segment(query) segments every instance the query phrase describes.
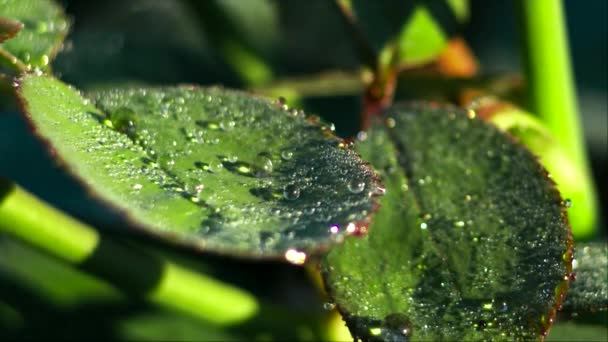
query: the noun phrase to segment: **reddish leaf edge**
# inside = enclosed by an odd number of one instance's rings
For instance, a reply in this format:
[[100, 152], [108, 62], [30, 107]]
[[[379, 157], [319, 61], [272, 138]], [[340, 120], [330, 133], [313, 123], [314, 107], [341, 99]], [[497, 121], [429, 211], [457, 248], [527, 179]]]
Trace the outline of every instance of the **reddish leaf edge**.
[[[237, 251], [230, 252], [218, 249], [208, 249], [199, 241], [191, 241], [186, 234], [154, 230], [145, 225], [138, 222], [126, 208], [120, 208], [96, 192], [92, 184], [74, 171], [56, 150], [51, 141], [38, 130], [28, 110], [27, 100], [20, 93], [22, 80], [26, 77], [34, 75], [41, 76], [40, 72], [26, 72], [16, 79], [13, 84], [19, 110], [25, 121], [31, 134], [39, 141], [48, 154], [60, 169], [81, 185], [87, 196], [105, 208], [109, 210], [126, 223], [131, 232], [145, 238], [149, 238], [161, 243], [169, 244], [195, 254], [234, 258], [238, 260], [251, 260], [268, 261], [277, 260], [286, 261], [285, 254], [260, 254]], [[323, 130], [327, 138], [333, 139], [339, 144], [354, 154], [359, 161], [359, 166], [372, 174], [375, 187], [381, 191], [372, 193], [372, 207], [367, 216], [362, 220], [353, 222], [355, 229], [344, 238], [356, 238], [366, 235], [374, 216], [380, 208], [379, 197], [383, 195], [384, 188], [381, 184], [380, 178], [369, 162], [363, 160], [359, 154], [354, 151], [352, 140], [340, 138], [328, 130]], [[278, 106], [285, 106], [280, 98], [276, 100], [248, 91], [225, 88], [221, 86], [211, 86], [205, 87], [195, 84], [179, 84], [174, 87], [189, 89], [196, 89], [217, 88], [235, 93], [249, 96], [269, 102]], [[319, 256], [327, 252], [334, 246], [342, 243], [344, 239], [339, 241], [320, 243], [313, 248], [302, 250], [307, 256], [305, 265], [311, 263]], [[322, 129], [324, 123], [313, 115], [307, 115], [306, 120], [316, 128]], [[68, 87], [78, 92], [83, 98], [87, 98], [81, 91], [71, 85], [67, 84]], [[161, 86], [152, 86], [147, 88], [165, 88]]]

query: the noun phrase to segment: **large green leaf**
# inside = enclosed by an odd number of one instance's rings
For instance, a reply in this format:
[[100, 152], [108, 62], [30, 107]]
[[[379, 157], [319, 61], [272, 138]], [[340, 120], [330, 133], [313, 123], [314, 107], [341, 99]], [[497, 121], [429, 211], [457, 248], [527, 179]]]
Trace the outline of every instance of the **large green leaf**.
[[567, 296], [564, 306], [564, 310], [577, 312], [582, 311], [608, 310], [608, 245], [604, 242], [593, 242], [595, 243], [579, 244], [576, 245], [573, 266], [576, 277]]
[[567, 322], [562, 323], [558, 321], [552, 329], [547, 337], [546, 341], [559, 341], [576, 342], [574, 341], [589, 342], [595, 341], [604, 342], [608, 340], [608, 328], [604, 325], [596, 325]]
[[571, 267], [571, 240], [564, 207], [559, 194], [533, 155], [494, 128], [455, 107], [443, 107], [430, 103], [415, 103], [410, 105], [398, 105], [388, 111], [385, 126], [377, 123], [357, 149], [382, 175], [386, 190], [368, 236], [358, 239], [349, 239], [329, 253], [323, 263], [324, 278], [329, 291], [354, 336], [367, 340], [508, 340], [539, 339], [549, 328], [556, 310], [566, 291]]
[[205, 250], [231, 254], [265, 256], [284, 255], [291, 262], [302, 263], [306, 252], [325, 247], [344, 238], [366, 223], [376, 206], [374, 197], [378, 193], [375, 175], [344, 142], [333, 135], [331, 125], [325, 125], [314, 118], [306, 118], [303, 112], [289, 109], [279, 101], [273, 102], [244, 93], [217, 88], [179, 87], [108, 90], [90, 93], [90, 102], [58, 80], [45, 76], [27, 75], [21, 79], [18, 94], [25, 113], [37, 132], [49, 145], [54, 154], [97, 195], [123, 210], [136, 226]]
[[0, 19], [5, 18], [12, 21], [20, 22], [23, 26], [13, 39], [8, 40], [0, 44], [0, 61], [13, 65], [18, 65], [18, 68], [47, 68], [51, 59], [54, 57], [62, 43], [69, 26], [61, 8], [54, 1], [48, 0], [2, 0], [0, 4]]

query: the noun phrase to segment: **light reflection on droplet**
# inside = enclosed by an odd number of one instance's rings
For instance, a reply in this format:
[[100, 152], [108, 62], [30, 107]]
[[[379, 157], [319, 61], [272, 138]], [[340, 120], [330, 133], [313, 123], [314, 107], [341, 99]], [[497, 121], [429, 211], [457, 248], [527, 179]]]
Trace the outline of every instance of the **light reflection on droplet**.
[[307, 256], [305, 252], [302, 252], [295, 249], [290, 249], [285, 252], [285, 259], [289, 262], [295, 265], [301, 265], [305, 263]]

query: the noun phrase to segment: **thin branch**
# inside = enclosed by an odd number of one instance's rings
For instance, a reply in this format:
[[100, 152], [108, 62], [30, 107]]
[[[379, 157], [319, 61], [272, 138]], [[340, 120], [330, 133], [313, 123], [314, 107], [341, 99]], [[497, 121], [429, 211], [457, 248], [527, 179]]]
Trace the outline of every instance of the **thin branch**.
[[356, 46], [361, 62], [366, 65], [372, 70], [376, 70], [378, 63], [378, 57], [376, 52], [369, 41], [369, 40], [357, 22], [356, 17], [348, 0], [334, 0], [333, 2], [348, 28]]

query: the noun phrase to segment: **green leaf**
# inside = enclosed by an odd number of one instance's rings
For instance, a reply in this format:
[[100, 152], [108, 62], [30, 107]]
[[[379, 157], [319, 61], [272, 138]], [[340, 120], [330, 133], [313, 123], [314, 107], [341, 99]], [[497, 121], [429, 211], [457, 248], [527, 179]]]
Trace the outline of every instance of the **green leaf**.
[[397, 39], [398, 45], [397, 49], [401, 63], [411, 65], [417, 65], [431, 61], [441, 53], [447, 44], [447, 39], [440, 26], [429, 11], [424, 6], [418, 6], [413, 12], [410, 19], [399, 34]]
[[350, 239], [330, 252], [323, 261], [323, 274], [328, 289], [354, 336], [367, 340], [509, 340], [540, 339], [550, 326], [557, 307], [566, 292], [571, 266], [571, 240], [565, 212], [558, 192], [532, 154], [492, 127], [455, 107], [442, 107], [430, 102], [395, 106], [387, 111], [386, 125], [376, 124], [356, 149], [381, 173], [386, 192], [368, 235], [359, 239]]
[[584, 324], [568, 322], [556, 322], [556, 323], [548, 335], [546, 341], [564, 341], [573, 342], [577, 341], [588, 342], [594, 341], [603, 342], [608, 340], [608, 329], [606, 326], [598, 325]]
[[[374, 174], [345, 143], [332, 134], [333, 128], [305, 117], [303, 112], [289, 109], [278, 101], [274, 102], [240, 92], [214, 88], [183, 87], [117, 89], [91, 93], [92, 104], [66, 85], [51, 77], [28, 75], [21, 79], [18, 94], [26, 115], [41, 138], [48, 142], [50, 149], [73, 174], [82, 180], [95, 194], [122, 210], [135, 225], [148, 231], [204, 250], [237, 255], [282, 256], [296, 264], [303, 263], [307, 253], [340, 241], [366, 223], [376, 206], [375, 196], [378, 185]], [[345, 228], [335, 232], [334, 224]]]
[[608, 310], [608, 246], [606, 243], [594, 242], [596, 243], [578, 244], [575, 247], [575, 253], [573, 263], [573, 270], [575, 273], [576, 279], [572, 284], [563, 307], [564, 310], [577, 312], [584, 311]]
[[22, 72], [30, 68], [48, 68], [50, 62], [58, 51], [68, 31], [69, 26], [68, 21], [64, 15], [62, 9], [52, 0], [6, 0], [0, 4], [0, 16], [9, 20], [22, 23], [22, 28], [15, 37], [0, 44], [0, 61], [12, 68]]
[[572, 204], [568, 211], [569, 221], [571, 225], [574, 238], [578, 240], [591, 238], [596, 233], [597, 210], [597, 201], [594, 187], [583, 168], [575, 163], [564, 147], [560, 144], [558, 139], [537, 119], [530, 113], [508, 103], [501, 103], [490, 98], [485, 98], [478, 106], [479, 111], [486, 111], [486, 119], [502, 130], [508, 132], [514, 136], [535, 154], [539, 157], [539, 160], [551, 174], [551, 178], [556, 182], [561, 194]]

